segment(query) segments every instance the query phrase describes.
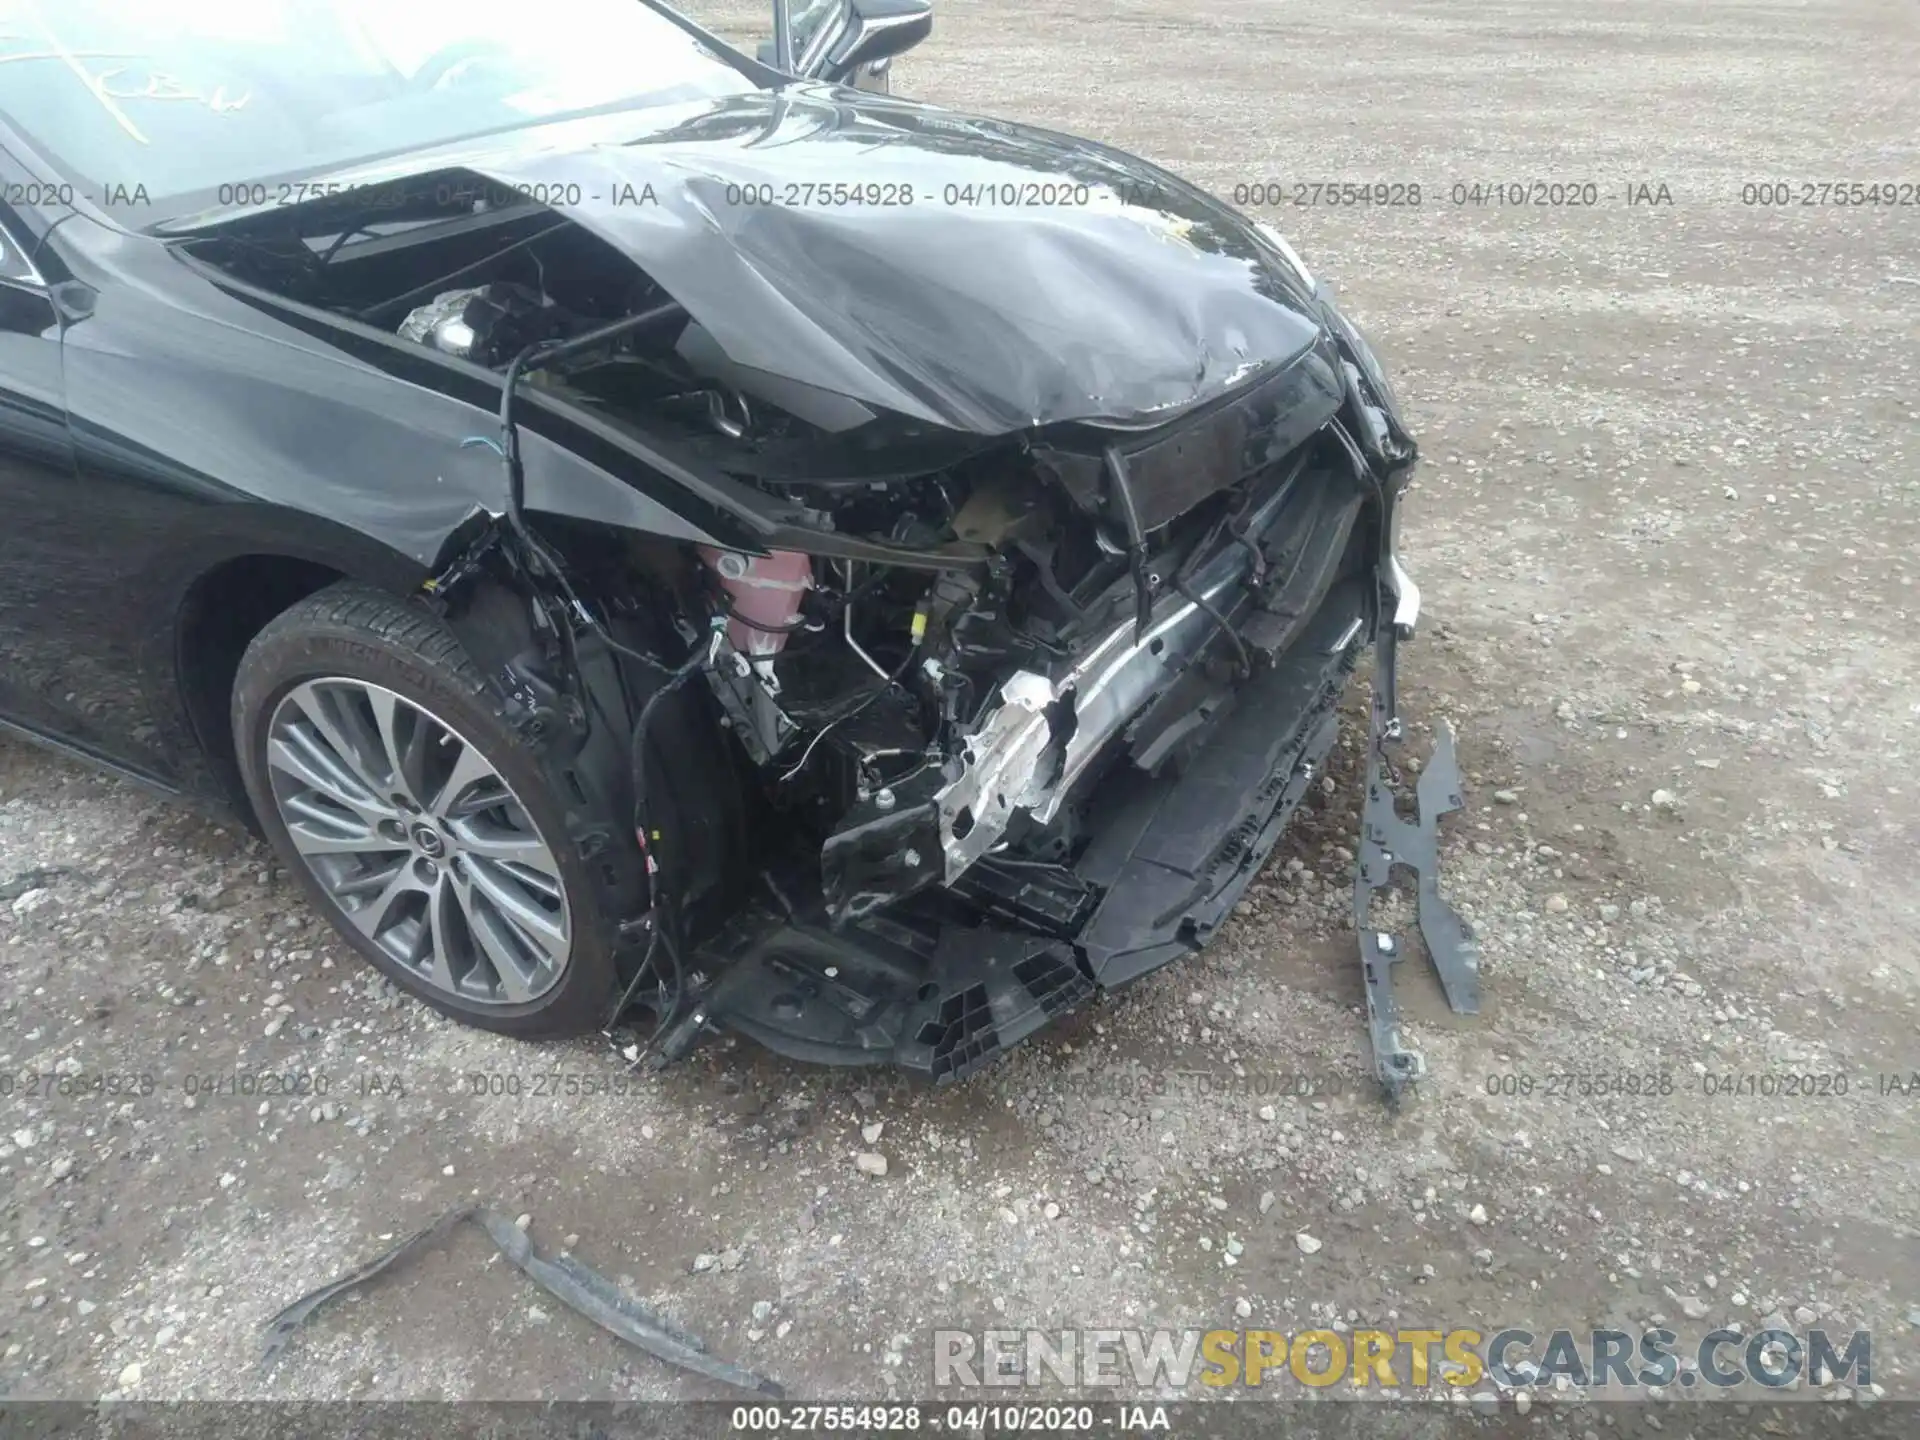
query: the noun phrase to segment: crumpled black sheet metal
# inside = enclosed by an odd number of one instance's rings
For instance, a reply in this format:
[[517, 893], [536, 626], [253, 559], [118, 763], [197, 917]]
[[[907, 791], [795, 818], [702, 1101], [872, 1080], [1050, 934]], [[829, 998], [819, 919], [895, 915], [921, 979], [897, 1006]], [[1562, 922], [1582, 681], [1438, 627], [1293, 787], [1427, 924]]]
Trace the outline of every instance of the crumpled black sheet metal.
[[675, 107], [647, 134], [570, 130], [539, 149], [524, 139], [460, 155], [458, 166], [525, 193], [578, 195], [560, 212], [632, 257], [706, 328], [736, 364], [797, 380], [947, 428], [997, 435], [1070, 420], [1157, 421], [1219, 395], [1306, 352], [1323, 328], [1318, 306], [1266, 238], [1227, 206], [1154, 165], [1090, 141], [855, 91], [803, 84]]
[[335, 1297], [367, 1283], [443, 1240], [462, 1222], [470, 1221], [487, 1233], [500, 1253], [556, 1298], [617, 1337], [669, 1363], [738, 1388], [780, 1399], [784, 1392], [778, 1383], [708, 1354], [704, 1342], [637, 1304], [604, 1278], [570, 1256], [542, 1257], [533, 1247], [529, 1236], [510, 1220], [483, 1205], [456, 1207], [377, 1257], [296, 1300], [266, 1323], [267, 1339], [262, 1356], [262, 1367], [272, 1364], [299, 1327]]

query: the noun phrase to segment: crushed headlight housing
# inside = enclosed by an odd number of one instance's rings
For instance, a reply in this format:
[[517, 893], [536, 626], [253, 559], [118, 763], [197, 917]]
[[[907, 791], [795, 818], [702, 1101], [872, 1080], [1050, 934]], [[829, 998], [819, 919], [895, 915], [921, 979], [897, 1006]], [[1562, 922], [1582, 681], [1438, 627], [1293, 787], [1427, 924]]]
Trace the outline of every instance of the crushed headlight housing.
[[1329, 287], [1322, 285], [1316, 292], [1323, 305], [1327, 321], [1371, 391], [1376, 402], [1404, 427], [1403, 414], [1397, 396], [1373, 348], [1359, 328], [1338, 307]]

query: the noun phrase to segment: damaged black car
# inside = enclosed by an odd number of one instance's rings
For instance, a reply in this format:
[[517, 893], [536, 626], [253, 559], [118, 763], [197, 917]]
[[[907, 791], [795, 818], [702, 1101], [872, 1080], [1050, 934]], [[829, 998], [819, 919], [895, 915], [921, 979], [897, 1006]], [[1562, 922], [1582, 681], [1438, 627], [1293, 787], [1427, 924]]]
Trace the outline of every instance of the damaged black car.
[[0, 486], [10, 529], [0, 571], [0, 711], [12, 728], [253, 822], [349, 943], [403, 988], [456, 1019], [526, 1038], [581, 1033], [635, 1018], [662, 1061], [722, 1029], [811, 1062], [898, 1064], [938, 1080], [964, 1076], [1050, 1020], [1210, 941], [1324, 764], [1347, 679], [1372, 646], [1375, 699], [1356, 909], [1378, 1065], [1390, 1090], [1420, 1074], [1392, 1010], [1393, 936], [1367, 926], [1367, 900], [1396, 864], [1419, 874], [1421, 928], [1455, 1005], [1476, 1003], [1471, 938], [1433, 888], [1433, 820], [1460, 801], [1446, 740], [1423, 772], [1418, 819], [1396, 814], [1385, 751], [1399, 736], [1393, 645], [1414, 632], [1420, 595], [1395, 555], [1396, 516], [1417, 452], [1371, 348], [1280, 235], [1149, 162], [1085, 139], [922, 105], [890, 93], [888, 65], [932, 29], [925, 0], [776, 2], [767, 43], [750, 56], [651, 0], [444, 3], [0, 0]]

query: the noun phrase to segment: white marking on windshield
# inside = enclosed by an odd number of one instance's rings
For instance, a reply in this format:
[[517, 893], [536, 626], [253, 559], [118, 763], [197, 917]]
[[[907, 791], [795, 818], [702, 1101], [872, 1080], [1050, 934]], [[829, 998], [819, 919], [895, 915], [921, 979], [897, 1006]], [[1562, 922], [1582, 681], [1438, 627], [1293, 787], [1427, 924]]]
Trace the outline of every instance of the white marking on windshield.
[[24, 58], [51, 58], [59, 60], [81, 81], [120, 127], [137, 142], [144, 145], [150, 143], [147, 138], [112, 98], [103, 92], [96, 80], [80, 62], [79, 57], [66, 46], [39, 13], [38, 6], [30, 6], [30, 10], [47, 45], [52, 49], [44, 56], [12, 56], [7, 58], [16, 60]]
[[120, 101], [155, 100], [183, 100], [202, 104], [218, 115], [240, 111], [251, 99], [251, 92], [229, 98], [225, 85], [217, 85], [211, 94], [192, 89], [164, 71], [146, 70], [143, 87], [114, 89], [108, 82], [130, 72], [140, 75], [140, 70], [118, 62], [95, 74], [86, 63], [134, 61], [136, 67], [142, 57], [131, 52], [74, 50], [64, 44], [36, 8], [33, 15], [44, 50], [18, 50], [4, 54], [9, 45], [28, 45], [36, 37], [0, 31], [0, 64], [54, 60], [66, 66], [115, 122], [133, 140], [145, 146], [151, 141], [121, 106]]
[[100, 74], [95, 80], [101, 96], [117, 100], [183, 100], [201, 103], [216, 113], [229, 113], [243, 108], [251, 98], [251, 92], [228, 100], [224, 84], [216, 86], [211, 95], [185, 86], [175, 77], [163, 71], [146, 71], [144, 89], [128, 91], [107, 88], [109, 79], [127, 72], [127, 67], [117, 67]]

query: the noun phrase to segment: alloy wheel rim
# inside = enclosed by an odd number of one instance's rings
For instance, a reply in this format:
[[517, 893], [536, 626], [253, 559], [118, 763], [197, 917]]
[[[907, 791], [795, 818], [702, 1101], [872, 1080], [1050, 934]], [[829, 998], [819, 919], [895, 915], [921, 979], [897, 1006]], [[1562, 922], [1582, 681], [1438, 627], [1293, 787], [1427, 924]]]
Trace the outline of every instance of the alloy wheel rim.
[[422, 985], [471, 1005], [518, 1006], [539, 999], [559, 981], [571, 951], [570, 913], [557, 859], [513, 789], [471, 741], [446, 721], [392, 690], [357, 679], [331, 676], [300, 683], [278, 703], [269, 721], [266, 760], [274, 801], [291, 842], [348, 926], [375, 944]]

